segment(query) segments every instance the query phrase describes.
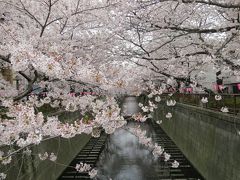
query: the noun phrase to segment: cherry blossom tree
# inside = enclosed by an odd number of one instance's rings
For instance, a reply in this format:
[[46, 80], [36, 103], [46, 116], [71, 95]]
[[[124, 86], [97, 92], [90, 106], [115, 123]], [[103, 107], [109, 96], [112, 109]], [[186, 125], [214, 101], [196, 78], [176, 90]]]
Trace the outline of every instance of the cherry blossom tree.
[[[15, 88], [11, 79], [1, 76], [0, 83], [2, 108], [0, 123], [0, 147], [7, 147], [4, 151], [0, 151], [1, 164], [5, 165], [11, 163], [12, 157], [18, 153], [24, 153], [31, 154], [31, 147], [49, 139], [57, 137], [70, 138], [83, 133], [98, 137], [102, 130], [110, 134], [127, 123], [121, 114], [121, 110], [116, 100], [113, 96], [119, 93], [138, 94], [149, 89], [147, 104], [139, 104], [143, 112], [132, 117], [137, 121], [144, 122], [156, 108], [161, 99], [160, 95], [164, 92], [165, 87], [157, 87], [149, 81], [158, 79], [172, 86], [178, 86], [179, 81], [183, 82], [188, 81], [196, 86], [200, 84], [199, 79], [203, 78], [206, 66], [212, 66], [228, 75], [234, 75], [239, 76], [240, 63], [239, 58], [239, 32], [240, 20], [239, 11], [240, 5], [238, 1], [198, 0], [80, 0], [73, 1], [65, 0], [0, 0], [0, 63], [1, 69], [7, 69], [14, 78], [20, 77], [21, 82], [19, 87]], [[171, 157], [158, 145], [153, 143], [139, 127], [128, 130], [139, 138], [139, 141], [151, 150], [154, 156], [163, 156], [167, 162]], [[81, 118], [68, 122], [61, 122], [56, 114], [46, 116], [41, 110], [42, 105], [58, 110], [69, 112], [79, 112]], [[74, 85], [77, 90], [81, 88], [89, 88], [100, 93], [102, 96], [76, 96], [70, 94], [70, 88]], [[86, 164], [81, 163], [76, 165], [76, 170], [80, 172], [85, 171], [93, 178], [97, 173], [95, 169]], [[49, 160], [55, 162], [57, 158], [54, 152], [46, 152], [37, 156], [42, 160]], [[35, 85], [48, 90], [43, 98], [31, 94]], [[167, 106], [174, 106], [177, 102], [169, 96]], [[171, 111], [165, 116], [169, 120], [172, 116]], [[178, 162], [174, 161], [172, 166], [177, 168]], [[1, 173], [0, 178], [5, 179], [6, 175]], [[221, 111], [227, 112], [227, 108]]]
[[[121, 30], [117, 25], [117, 17], [121, 17], [115, 11], [116, 7], [124, 8], [120, 1], [83, 1], [49, 0], [43, 1], [15, 0], [5, 1], [0, 1], [1, 15], [0, 29], [1, 33], [0, 53], [1, 69], [5, 68], [14, 76], [20, 77], [21, 82], [20, 87], [15, 88], [14, 84], [1, 76], [1, 95], [0, 100], [2, 104], [0, 124], [0, 147], [5, 147], [0, 153], [1, 165], [10, 165], [14, 156], [20, 153], [31, 154], [31, 147], [55, 137], [70, 138], [83, 133], [98, 137], [102, 130], [110, 134], [126, 124], [126, 120], [121, 116], [120, 109], [112, 94], [118, 92], [140, 93], [142, 79], [139, 73], [143, 69], [138, 67], [133, 72], [133, 65], [126, 64], [122, 61], [118, 60], [113, 52], [117, 49], [117, 42], [114, 38], [115, 34]], [[56, 110], [60, 109], [67, 112], [80, 112], [80, 119], [67, 122], [61, 122], [56, 114], [45, 116], [41, 110], [41, 106], [47, 106]], [[104, 96], [72, 96], [69, 92], [72, 84], [79, 87], [90, 88], [105, 94]], [[57, 158], [54, 152], [47, 152], [38, 155], [41, 160], [49, 160], [55, 162]], [[32, 93], [36, 84], [42, 88], [47, 88], [46, 94], [40, 98]], [[92, 178], [97, 174], [93, 168], [89, 173]], [[6, 175], [1, 173], [0, 178], [5, 179]], [[75, 170], [79, 170], [78, 165]]]
[[239, 45], [239, 9], [240, 5], [238, 1], [222, 1], [208, 0], [210, 1], [200, 0], [195, 1], [189, 0], [150, 0], [148, 1], [137, 1], [135, 4], [135, 9], [131, 9], [128, 14], [128, 22], [131, 33], [127, 32], [119, 35], [122, 40], [130, 44], [121, 54], [137, 65], [145, 67], [154, 72], [159, 79], [173, 77], [175, 80], [184, 82], [189, 81], [195, 84], [201, 79], [206, 77], [205, 71], [206, 67], [211, 66], [215, 72], [221, 70], [225, 76], [239, 76], [239, 54], [237, 46]]

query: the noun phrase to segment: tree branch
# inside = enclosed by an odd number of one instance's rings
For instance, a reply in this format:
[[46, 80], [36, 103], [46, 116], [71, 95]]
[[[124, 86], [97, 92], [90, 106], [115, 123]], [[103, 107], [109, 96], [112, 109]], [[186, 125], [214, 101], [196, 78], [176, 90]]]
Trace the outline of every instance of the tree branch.
[[21, 71], [17, 72], [24, 77], [28, 82], [31, 82], [31, 78], [29, 78], [26, 74]]
[[183, 3], [198, 3], [202, 4], [211, 5], [223, 8], [231, 8], [235, 9], [236, 8], [240, 8], [240, 3], [238, 3], [234, 4], [230, 2], [231, 3], [226, 3], [209, 0], [205, 1], [207, 0], [182, 0]]
[[45, 21], [44, 25], [42, 27], [41, 34], [40, 32], [40, 37], [42, 37], [46, 27], [47, 27], [49, 18], [50, 18], [52, 6], [53, 5], [51, 1], [52, 0], [49, 0], [49, 4], [48, 7], [49, 5], [48, 9], [48, 13], [46, 18]]
[[6, 56], [0, 54], [0, 59], [8, 63], [11, 63], [10, 59], [11, 55], [9, 54]]
[[23, 9], [27, 14], [30, 18], [34, 19], [41, 27], [43, 26], [39, 20], [27, 9], [26, 8], [24, 4], [23, 4], [21, 0], [20, 0], [21, 6], [22, 4]]
[[236, 30], [240, 29], [240, 25], [228, 26], [229, 27], [217, 28], [211, 28], [207, 29], [193, 28], [184, 27], [170, 26], [161, 26], [151, 23], [152, 26], [160, 29], [166, 29], [180, 31], [191, 33], [200, 33], [204, 34], [213, 33], [221, 33], [231, 31], [233, 29], [238, 29]]
[[26, 90], [17, 96], [12, 99], [15, 101], [16, 101], [20, 100], [26, 96], [30, 93], [32, 92], [33, 88], [32, 89], [33, 85], [37, 79], [38, 78], [38, 74], [36, 70], [34, 72], [34, 77], [28, 84], [28, 86]]
[[[182, 0], [182, 3], [188, 4], [195, 3], [208, 5], [212, 6], [216, 6], [221, 8], [232, 9], [236, 9], [240, 8], [240, 2], [236, 3], [226, 2], [218, 2], [215, 0]], [[179, 2], [179, 0], [161, 0], [157, 1], [158, 2], [171, 2], [169, 1], [175, 2]], [[155, 3], [153, 4], [156, 4], [156, 2]]]

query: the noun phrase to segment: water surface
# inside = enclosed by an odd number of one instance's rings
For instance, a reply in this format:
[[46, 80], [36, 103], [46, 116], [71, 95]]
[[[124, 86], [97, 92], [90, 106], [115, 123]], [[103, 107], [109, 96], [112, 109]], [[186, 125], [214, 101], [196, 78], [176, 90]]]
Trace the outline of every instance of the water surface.
[[[154, 158], [151, 152], [144, 146], [139, 143], [137, 137], [132, 134], [124, 129], [119, 129], [113, 134], [111, 134], [106, 144], [105, 149], [101, 155], [97, 167], [99, 171], [98, 174], [98, 179], [103, 180], [110, 180], [108, 179], [117, 180], [147, 180], [151, 175], [152, 177], [156, 174], [154, 166], [155, 166], [157, 162]], [[152, 132], [151, 127], [147, 124], [141, 124], [141, 128], [148, 131], [148, 136], [152, 136]], [[126, 126], [133, 126], [139, 124], [134, 123], [130, 123]]]

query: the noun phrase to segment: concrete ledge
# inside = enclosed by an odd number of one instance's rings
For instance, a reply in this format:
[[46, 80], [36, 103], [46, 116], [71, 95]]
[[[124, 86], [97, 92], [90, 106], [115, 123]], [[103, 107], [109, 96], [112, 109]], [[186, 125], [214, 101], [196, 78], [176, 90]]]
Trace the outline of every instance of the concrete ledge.
[[185, 108], [190, 109], [198, 113], [203, 114], [207, 114], [209, 116], [213, 117], [217, 117], [219, 121], [220, 120], [227, 121], [234, 123], [236, 122], [236, 123], [240, 124], [240, 116], [235, 116], [231, 114], [220, 112], [219, 112], [205, 108], [190, 105], [181, 103], [177, 103], [176, 106], [178, 108]]
[[[223, 129], [230, 132], [238, 134], [237, 129], [239, 129], [240, 131], [240, 117], [225, 113], [211, 110], [208, 109], [195, 106], [187, 105], [188, 104], [177, 103], [177, 105], [173, 108], [177, 111], [181, 111], [187, 113], [187, 114], [196, 117], [194, 118], [198, 118], [202, 116], [201, 121], [205, 121], [207, 123], [211, 124], [215, 126]], [[203, 117], [205, 116], [209, 117], [207, 118]]]

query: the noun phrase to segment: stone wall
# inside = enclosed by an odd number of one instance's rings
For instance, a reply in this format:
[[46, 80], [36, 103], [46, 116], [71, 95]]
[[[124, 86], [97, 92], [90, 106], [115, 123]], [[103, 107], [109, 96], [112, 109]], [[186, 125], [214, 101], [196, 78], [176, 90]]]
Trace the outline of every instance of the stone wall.
[[[178, 103], [175, 107], [169, 107], [162, 103], [163, 104], [159, 104], [159, 108], [154, 112], [154, 120], [164, 120], [161, 126], [198, 170], [207, 180], [235, 180], [240, 179], [240, 136], [237, 131], [240, 130], [240, 117], [236, 117], [223, 113], [183, 104]], [[173, 114], [173, 118], [169, 120], [165, 119], [166, 112], [170, 112]]]

